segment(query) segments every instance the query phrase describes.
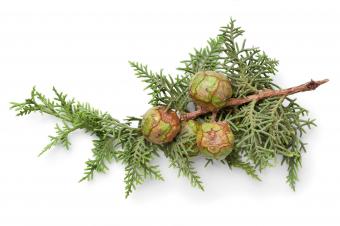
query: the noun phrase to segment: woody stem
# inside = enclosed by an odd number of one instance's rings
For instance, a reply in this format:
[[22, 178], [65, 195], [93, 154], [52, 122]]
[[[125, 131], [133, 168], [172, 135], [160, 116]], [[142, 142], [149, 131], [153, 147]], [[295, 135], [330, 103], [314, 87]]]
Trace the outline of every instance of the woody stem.
[[[256, 101], [267, 98], [271, 97], [280, 96], [286, 96], [301, 92], [309, 91], [314, 90], [320, 86], [321, 85], [328, 82], [328, 78], [323, 80], [315, 81], [312, 80], [306, 83], [293, 87], [285, 89], [275, 90], [262, 90], [255, 94], [250, 95], [243, 98], [230, 98], [227, 102], [225, 106], [226, 107], [241, 105], [255, 100]], [[211, 112], [207, 110], [202, 108], [198, 108], [197, 110], [192, 112], [186, 113], [181, 115], [181, 120], [184, 121], [190, 120], [195, 118], [199, 116]]]

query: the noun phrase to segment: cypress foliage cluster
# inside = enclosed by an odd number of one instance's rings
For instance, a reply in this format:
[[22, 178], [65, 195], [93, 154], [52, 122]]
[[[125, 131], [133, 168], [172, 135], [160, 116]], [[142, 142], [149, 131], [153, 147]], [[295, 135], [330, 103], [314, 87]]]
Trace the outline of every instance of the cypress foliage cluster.
[[[41, 155], [56, 145], [62, 145], [68, 150], [70, 146], [69, 136], [72, 132], [79, 129], [94, 135], [93, 146], [93, 155], [85, 164], [84, 176], [79, 181], [92, 180], [96, 173], [105, 173], [108, 169], [108, 165], [112, 162], [122, 162], [125, 167], [125, 194], [127, 198], [137, 185], [141, 184], [147, 179], [163, 180], [160, 169], [151, 162], [156, 156], [163, 155], [169, 159], [170, 166], [177, 169], [179, 175], [187, 177], [194, 187], [204, 190], [204, 186], [198, 174], [193, 165], [195, 158], [190, 153], [196, 152], [196, 138], [193, 134], [183, 131], [170, 143], [160, 145], [154, 144], [145, 139], [141, 130], [141, 117], [129, 117], [123, 121], [116, 120], [109, 114], [92, 108], [89, 104], [78, 102], [53, 88], [54, 96], [51, 100], [33, 88], [30, 97], [21, 103], [11, 103], [11, 107], [20, 116], [36, 112], [52, 115], [60, 119], [61, 123], [56, 125], [56, 134], [50, 137], [50, 143], [42, 149]], [[273, 83], [273, 77], [277, 71], [278, 61], [269, 57], [260, 49], [247, 47], [246, 41], [242, 39], [244, 31], [231, 20], [226, 26], [221, 28], [220, 33], [217, 37], [209, 40], [206, 47], [194, 50], [178, 69], [179, 75], [174, 76], [152, 71], [146, 65], [135, 62], [129, 62], [136, 75], [145, 83], [150, 97], [149, 103], [153, 106], [166, 106], [181, 115], [190, 112], [189, 107], [192, 102], [188, 94], [189, 84], [192, 76], [199, 71], [215, 71], [223, 73], [230, 79], [233, 90], [233, 98], [242, 98], [259, 92], [266, 89], [279, 89], [279, 86]], [[254, 100], [249, 103], [225, 108], [218, 112], [216, 120], [228, 122], [235, 136], [235, 145], [231, 154], [219, 162], [226, 165], [243, 169], [249, 175], [256, 180], [260, 180], [259, 173], [266, 168], [273, 166], [279, 160], [289, 170], [286, 179], [291, 188], [295, 190], [295, 185], [298, 178], [298, 170], [301, 165], [301, 154], [306, 151], [305, 144], [301, 138], [311, 126], [315, 126], [314, 121], [307, 117], [307, 110], [299, 105], [296, 100], [285, 96], [278, 96], [259, 100]], [[211, 121], [211, 114], [198, 116], [197, 120], [204, 122]], [[207, 159], [207, 166], [217, 160]], [[139, 124], [135, 128], [132, 124]]]

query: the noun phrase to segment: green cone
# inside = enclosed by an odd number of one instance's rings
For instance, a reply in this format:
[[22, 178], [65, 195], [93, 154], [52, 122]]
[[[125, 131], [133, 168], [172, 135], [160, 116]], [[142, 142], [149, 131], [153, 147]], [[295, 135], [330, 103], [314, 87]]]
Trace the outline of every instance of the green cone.
[[230, 154], [233, 148], [234, 142], [234, 136], [232, 132], [228, 123], [226, 122], [207, 122], [201, 124], [197, 133], [197, 145], [200, 150], [202, 154], [209, 158], [220, 160], [224, 159], [224, 158]]
[[232, 95], [232, 88], [230, 82], [225, 75], [217, 72], [211, 71], [202, 71], [195, 74], [192, 79], [190, 85], [189, 90], [190, 92], [190, 96], [196, 104], [210, 111], [216, 111], [220, 109], [226, 105], [227, 101]]
[[145, 114], [143, 118], [141, 126], [142, 132], [146, 139], [153, 143], [157, 144], [161, 144], [171, 142], [180, 131], [180, 120], [175, 111], [170, 110], [166, 111], [166, 107], [161, 106], [157, 107], [154, 107], [148, 110]]

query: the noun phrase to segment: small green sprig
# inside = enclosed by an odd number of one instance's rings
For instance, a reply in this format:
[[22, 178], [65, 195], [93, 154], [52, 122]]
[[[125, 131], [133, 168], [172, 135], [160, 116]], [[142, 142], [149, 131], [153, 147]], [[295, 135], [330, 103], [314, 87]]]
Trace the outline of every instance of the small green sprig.
[[163, 70], [158, 73], [150, 71], [147, 66], [139, 63], [130, 62], [131, 67], [133, 68], [135, 72], [137, 77], [142, 79], [143, 82], [147, 83], [146, 89], [150, 90], [151, 99], [148, 103], [154, 106], [164, 105], [182, 112], [185, 112], [187, 108], [189, 102], [189, 98], [187, 94], [189, 85], [190, 77], [186, 76], [178, 76], [178, 75], [174, 78], [169, 75], [164, 75]]
[[190, 154], [196, 151], [196, 136], [193, 135], [187, 132], [183, 132], [177, 136], [175, 141], [166, 146], [162, 148], [164, 152], [166, 157], [169, 158], [170, 163], [170, 167], [177, 168], [178, 170], [178, 176], [184, 176], [188, 178], [192, 186], [201, 189], [199, 190], [204, 190], [204, 186], [198, 174], [193, 165], [193, 161], [190, 157]]
[[[126, 164], [126, 181], [127, 196], [131, 191], [131, 187], [134, 187], [140, 177], [144, 177], [148, 175], [154, 175], [155, 178], [161, 178], [160, 174], [155, 167], [147, 163], [146, 160], [151, 161], [150, 157], [143, 154], [136, 154], [143, 151], [152, 153], [156, 150], [153, 145], [143, 140], [139, 128], [130, 127], [131, 121], [136, 118], [128, 118], [125, 123], [120, 122], [112, 117], [107, 113], [103, 113], [93, 108], [88, 104], [83, 104], [75, 101], [74, 99], [68, 100], [66, 95], [53, 88], [55, 96], [53, 99], [49, 99], [33, 88], [30, 98], [21, 103], [11, 103], [11, 108], [17, 111], [18, 116], [26, 115], [31, 113], [36, 112], [52, 115], [62, 120], [63, 126], [56, 125], [57, 136], [50, 136], [51, 142], [41, 151], [40, 155], [55, 146], [61, 144], [68, 150], [70, 143], [68, 137], [70, 133], [78, 129], [82, 129], [96, 137], [93, 141], [94, 146], [92, 150], [93, 154], [93, 158], [86, 161], [86, 166], [84, 174], [80, 181], [91, 180], [95, 172], [100, 173], [105, 173], [109, 167], [106, 165], [114, 160], [121, 161]], [[132, 169], [136, 176], [131, 176]], [[137, 172], [143, 172], [140, 174], [137, 177]]]

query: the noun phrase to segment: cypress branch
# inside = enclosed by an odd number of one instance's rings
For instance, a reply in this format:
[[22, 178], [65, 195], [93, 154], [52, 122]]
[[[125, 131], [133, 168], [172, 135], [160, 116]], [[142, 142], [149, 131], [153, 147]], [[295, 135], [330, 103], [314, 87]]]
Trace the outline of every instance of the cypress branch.
[[[282, 164], [286, 164], [288, 172], [286, 179], [290, 187], [294, 190], [298, 179], [298, 171], [301, 166], [302, 155], [306, 150], [306, 145], [301, 138], [315, 123], [313, 119], [309, 119], [307, 115], [308, 111], [297, 103], [295, 99], [290, 99], [289, 95], [301, 92], [313, 90], [329, 80], [312, 81], [295, 87], [281, 90], [278, 85], [274, 84], [272, 78], [277, 70], [278, 61], [269, 57], [258, 48], [248, 48], [245, 40], [240, 39], [245, 32], [232, 19], [226, 26], [222, 27], [218, 36], [209, 40], [206, 47], [194, 50], [178, 69], [183, 74], [174, 76], [166, 75], [161, 71], [157, 73], [152, 71], [144, 64], [129, 62], [138, 77], [145, 83], [150, 97], [149, 103], [153, 106], [163, 105], [178, 112], [183, 122], [195, 118], [200, 122], [206, 122], [216, 119], [223, 122], [228, 122], [235, 137], [235, 145], [230, 155], [221, 160], [221, 164], [227, 164], [230, 168], [235, 167], [242, 169], [250, 176], [259, 181], [259, 173], [266, 168], [274, 165], [277, 159], [282, 159]], [[194, 187], [204, 190], [203, 184], [193, 164], [194, 160], [192, 153], [197, 153], [196, 137], [184, 132], [179, 134], [172, 142], [161, 145], [152, 144], [143, 135], [141, 127], [142, 118], [136, 117], [129, 117], [123, 121], [119, 121], [107, 113], [102, 112], [85, 103], [77, 102], [73, 99], [68, 99], [67, 95], [53, 88], [54, 98], [50, 99], [38, 91], [34, 87], [29, 98], [20, 103], [12, 102], [11, 107], [19, 117], [37, 112], [54, 116], [60, 119], [62, 123], [56, 125], [56, 135], [50, 137], [50, 143], [42, 150], [41, 155], [56, 145], [61, 145], [68, 150], [71, 144], [68, 136], [74, 131], [80, 129], [94, 136], [92, 153], [93, 157], [86, 162], [84, 174], [80, 181], [93, 179], [95, 173], [106, 173], [109, 165], [113, 161], [122, 163], [125, 167], [125, 192], [126, 198], [139, 185], [149, 178], [163, 180], [161, 173], [157, 165], [152, 164], [153, 159], [163, 153], [169, 160], [171, 168], [177, 168], [179, 176], [185, 176]], [[226, 103], [225, 108], [211, 114], [205, 109], [197, 107], [197, 111], [191, 111], [189, 105], [193, 103], [188, 94], [190, 80], [196, 72], [211, 70], [225, 74], [231, 81], [233, 96]], [[208, 159], [206, 165], [213, 164], [214, 160]], [[133, 122], [138, 125], [133, 127]]]

